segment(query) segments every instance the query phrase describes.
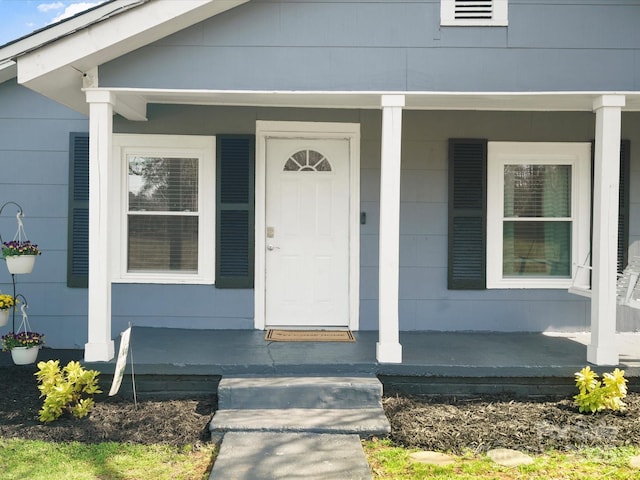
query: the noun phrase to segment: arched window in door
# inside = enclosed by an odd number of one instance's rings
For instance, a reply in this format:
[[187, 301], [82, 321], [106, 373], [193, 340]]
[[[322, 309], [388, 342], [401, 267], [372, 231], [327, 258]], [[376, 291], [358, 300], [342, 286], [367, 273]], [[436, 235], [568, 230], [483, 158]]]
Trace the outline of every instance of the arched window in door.
[[306, 150], [300, 150], [289, 157], [284, 166], [284, 171], [290, 171], [294, 172], [301, 171], [330, 172], [333, 170], [328, 159], [320, 153], [314, 150], [304, 149]]

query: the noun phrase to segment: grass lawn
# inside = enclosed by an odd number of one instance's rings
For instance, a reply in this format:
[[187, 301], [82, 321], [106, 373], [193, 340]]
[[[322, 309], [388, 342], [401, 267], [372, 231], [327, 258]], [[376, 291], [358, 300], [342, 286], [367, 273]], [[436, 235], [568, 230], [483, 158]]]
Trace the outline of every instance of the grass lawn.
[[55, 443], [15, 439], [0, 439], [0, 477], [4, 480], [163, 480], [196, 480], [207, 479], [215, 456], [215, 448], [209, 444], [203, 446], [178, 448], [165, 445], [145, 445], [110, 443], [91, 444], [75, 443]]
[[[13, 439], [9, 440], [0, 440], [0, 477], [4, 480], [118, 480], [207, 480], [216, 454], [216, 449], [212, 445], [178, 448], [164, 445], [142, 445], [111, 443], [94, 444], [70, 443], [54, 443]], [[483, 455], [477, 455], [470, 451], [456, 458], [456, 462], [449, 466], [435, 466], [412, 462], [408, 455], [415, 450], [396, 447], [388, 440], [363, 441], [364, 449], [373, 472], [374, 479], [403, 480], [432, 479], [470, 480], [549, 479], [593, 479], [630, 480], [640, 478], [640, 472], [628, 466], [630, 457], [640, 454], [640, 448], [628, 447], [605, 449], [581, 449], [571, 453], [551, 451], [543, 455], [534, 455], [534, 463], [526, 466], [510, 468], [497, 465]]]
[[571, 453], [551, 451], [543, 455], [534, 455], [534, 464], [518, 467], [503, 467], [494, 463], [484, 455], [476, 455], [470, 451], [456, 458], [456, 462], [448, 466], [435, 466], [412, 462], [409, 455], [413, 450], [394, 447], [389, 440], [363, 441], [364, 448], [375, 479], [404, 480], [429, 479], [466, 480], [554, 479], [597, 480], [603, 479], [612, 480], [631, 480], [640, 478], [640, 471], [629, 467], [630, 457], [640, 454], [640, 449], [635, 447], [627, 447], [607, 449], [581, 449]]

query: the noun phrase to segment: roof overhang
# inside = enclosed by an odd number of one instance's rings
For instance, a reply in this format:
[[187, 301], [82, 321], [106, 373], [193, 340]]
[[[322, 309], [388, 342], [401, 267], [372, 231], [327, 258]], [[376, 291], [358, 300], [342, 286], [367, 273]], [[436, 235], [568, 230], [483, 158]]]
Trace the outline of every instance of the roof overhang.
[[[74, 110], [88, 114], [88, 107], [82, 90], [84, 74], [96, 67], [183, 29], [249, 1], [245, 0], [191, 0], [169, 1], [145, 0], [117, 0], [106, 5], [114, 11], [95, 19], [97, 13], [92, 10], [90, 20], [63, 35], [38, 40], [27, 37], [23, 42], [8, 45], [0, 50], [0, 57], [17, 63], [17, 75], [18, 83]], [[14, 67], [8, 64], [7, 69]], [[80, 14], [79, 19], [85, 18]]]
[[137, 7], [150, 0], [110, 0], [75, 16], [37, 30], [27, 35], [0, 46], [0, 84], [17, 76], [17, 65], [15, 59], [28, 53], [98, 22], [104, 21], [129, 9]]
[[381, 97], [388, 95], [405, 95], [405, 110], [527, 111], [593, 111], [595, 101], [605, 95], [624, 96], [626, 101], [623, 110], [628, 111], [640, 111], [640, 92], [412, 92], [394, 92], [314, 91], [249, 91], [203, 90], [141, 89], [111, 88], [89, 88], [84, 90], [90, 96], [102, 92], [109, 92], [110, 98], [114, 99], [114, 111], [131, 120], [146, 120], [146, 106], [150, 104], [205, 105], [267, 107], [359, 109], [381, 109]]

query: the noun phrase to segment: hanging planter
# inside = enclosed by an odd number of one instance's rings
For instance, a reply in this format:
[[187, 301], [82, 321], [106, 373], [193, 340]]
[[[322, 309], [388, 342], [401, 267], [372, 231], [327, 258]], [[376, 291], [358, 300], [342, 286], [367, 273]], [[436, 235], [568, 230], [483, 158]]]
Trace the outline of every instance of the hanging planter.
[[22, 220], [23, 213], [21, 209], [16, 216], [18, 226], [17, 231], [12, 241], [6, 242], [2, 242], [2, 255], [6, 262], [10, 274], [25, 274], [32, 272], [36, 256], [41, 254], [37, 244], [34, 244], [27, 240]]
[[2, 254], [6, 262], [9, 273], [14, 274], [29, 274], [33, 269], [36, 258], [41, 253], [37, 245], [33, 244], [27, 240], [23, 241], [17, 240], [2, 243]]
[[26, 365], [35, 363], [37, 359], [38, 353], [40, 348], [38, 345], [33, 347], [15, 347], [11, 350], [11, 354], [13, 362], [17, 365]]
[[26, 300], [22, 296], [23, 304], [21, 305], [22, 321], [17, 332], [12, 332], [1, 337], [2, 343], [2, 351], [11, 351], [12, 359], [16, 365], [24, 365], [34, 363], [37, 358], [38, 352], [41, 346], [45, 343], [43, 334], [31, 331], [26, 312], [27, 305]]
[[14, 307], [15, 303], [15, 299], [11, 295], [5, 294], [0, 293], [0, 327], [7, 325], [10, 310]]
[[23, 255], [19, 256], [6, 256], [5, 258], [7, 266], [9, 273], [14, 274], [27, 274], [31, 273], [35, 264], [36, 255]]

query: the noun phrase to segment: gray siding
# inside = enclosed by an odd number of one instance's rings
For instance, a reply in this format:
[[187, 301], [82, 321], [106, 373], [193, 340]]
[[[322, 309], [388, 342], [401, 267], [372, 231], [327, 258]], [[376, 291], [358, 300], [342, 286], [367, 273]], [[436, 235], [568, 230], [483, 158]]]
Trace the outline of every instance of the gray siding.
[[[69, 132], [89, 130], [86, 118], [20, 86], [13, 81], [0, 84], [0, 192], [0, 206], [9, 200], [19, 203], [25, 212], [24, 223], [27, 235], [43, 249], [43, 255], [38, 258], [34, 272], [29, 275], [16, 275], [17, 291], [25, 296], [29, 303], [28, 313], [32, 329], [45, 333], [48, 345], [63, 347], [82, 347], [87, 340], [87, 291], [83, 289], [70, 289], [66, 287], [67, 243], [68, 162]], [[0, 230], [3, 240], [11, 240], [16, 232], [15, 207], [7, 205], [0, 219]], [[12, 292], [11, 279], [4, 265], [0, 265], [0, 290], [8, 293]], [[1, 335], [10, 330], [10, 325], [0, 328]], [[19, 312], [15, 317], [18, 324], [21, 318]]]
[[[601, 2], [586, 0], [510, 0], [509, 27], [476, 28], [439, 26], [439, 1], [280, 1], [256, 0], [99, 67], [101, 86], [234, 89], [403, 90], [464, 91], [637, 90], [640, 82], [640, 0]], [[507, 141], [590, 141], [595, 137], [593, 113], [429, 112], [405, 111], [403, 132], [400, 258], [400, 324], [402, 330], [477, 330], [506, 331], [583, 330], [589, 327], [589, 301], [560, 290], [515, 290], [447, 291], [447, 140], [451, 137], [477, 137]], [[0, 204], [12, 200], [24, 206], [27, 234], [45, 250], [32, 275], [17, 277], [19, 291], [29, 299], [32, 328], [44, 331], [52, 347], [82, 347], [86, 341], [87, 290], [66, 288], [68, 133], [88, 130], [87, 119], [8, 81], [0, 86]], [[379, 111], [201, 107], [149, 105], [149, 122], [128, 122], [116, 116], [115, 132], [211, 135], [226, 133], [254, 133], [256, 120], [360, 122], [361, 126], [361, 210], [367, 213], [367, 223], [361, 226], [361, 327], [366, 330], [378, 329], [378, 236], [381, 115]], [[212, 286], [116, 284], [113, 288], [113, 337], [130, 322], [140, 326], [253, 329], [253, 290], [219, 290]], [[631, 254], [640, 254], [640, 113], [623, 114], [623, 137], [631, 140]], [[618, 325], [625, 330], [636, 330], [638, 314], [621, 308]], [[16, 224], [12, 211], [0, 218], [2, 238], [12, 238]], [[10, 276], [0, 269], [0, 290], [10, 290]], [[5, 174], [20, 169], [20, 175]]]
[[100, 79], [103, 86], [121, 86], [230, 89], [339, 90], [484, 91], [636, 90], [640, 81], [640, 32], [640, 1], [597, 2], [586, 0], [551, 2], [544, 0], [509, 0], [509, 27], [440, 27], [440, 1], [285, 1], [255, 0], [100, 67]]
[[[400, 245], [400, 324], [402, 330], [576, 331], [588, 329], [590, 324], [589, 301], [561, 290], [509, 290], [447, 291], [447, 140], [452, 137], [474, 137], [506, 141], [591, 141], [596, 133], [593, 113], [433, 112], [405, 111], [403, 133]], [[361, 226], [361, 329], [377, 330], [378, 314], [378, 252], [381, 114], [377, 111], [358, 111], [251, 108], [233, 108], [156, 105], [150, 108], [149, 123], [117, 121], [114, 129], [123, 133], [177, 133], [186, 134], [253, 133], [256, 120], [322, 121], [361, 123], [361, 210], [367, 213], [367, 223]], [[114, 314], [125, 319], [124, 312], [132, 300], [140, 303], [133, 311], [142, 315], [135, 321], [151, 325], [209, 326], [227, 328], [252, 328], [253, 291], [226, 291], [208, 287], [180, 287], [189, 293], [189, 305], [170, 308], [155, 301], [167, 292], [175, 292], [174, 287], [154, 286], [119, 286], [114, 292]], [[640, 143], [640, 114], [624, 114], [623, 136], [631, 140], [633, 178], [631, 231], [632, 251], [640, 245], [640, 209], [637, 184], [640, 178], [638, 149], [633, 146]], [[621, 328], [633, 330], [637, 323], [633, 313], [624, 310], [621, 314]]]

